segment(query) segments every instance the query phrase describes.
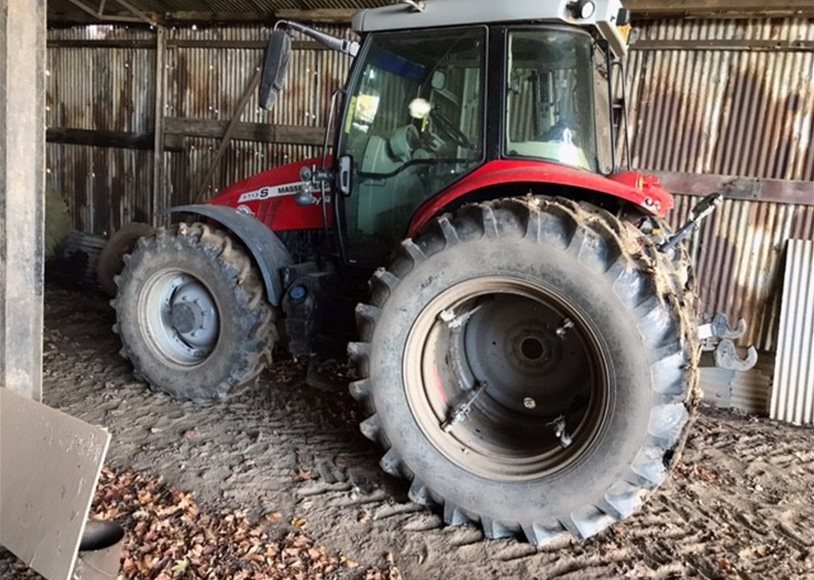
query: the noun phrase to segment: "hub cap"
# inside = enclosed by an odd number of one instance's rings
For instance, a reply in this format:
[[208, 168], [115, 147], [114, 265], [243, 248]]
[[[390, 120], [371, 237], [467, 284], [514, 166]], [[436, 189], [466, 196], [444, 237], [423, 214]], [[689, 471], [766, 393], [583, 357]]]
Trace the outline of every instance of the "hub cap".
[[566, 467], [590, 448], [607, 419], [610, 394], [607, 366], [599, 340], [576, 307], [562, 296], [539, 285], [511, 278], [478, 278], [448, 289], [429, 304], [416, 320], [407, 341], [403, 371], [410, 410], [434, 446], [466, 470], [494, 480], [526, 480], [548, 475]]
[[142, 295], [139, 306], [142, 325], [147, 331], [150, 346], [157, 354], [179, 365], [186, 366], [195, 366], [207, 358], [215, 348], [219, 335], [219, 314], [215, 301], [206, 286], [194, 276], [179, 270], [159, 272], [149, 280]]

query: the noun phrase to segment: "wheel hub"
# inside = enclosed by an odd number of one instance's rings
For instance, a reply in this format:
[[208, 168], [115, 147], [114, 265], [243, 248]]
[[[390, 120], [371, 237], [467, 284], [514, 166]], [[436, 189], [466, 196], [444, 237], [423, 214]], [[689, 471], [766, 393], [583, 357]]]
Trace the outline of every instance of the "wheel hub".
[[[574, 384], [584, 366], [576, 335], [559, 337], [556, 333], [564, 315], [547, 307], [532, 299], [504, 293], [491, 299], [470, 318], [465, 331], [465, 346], [466, 360], [473, 376], [490, 384], [489, 394], [503, 406], [514, 411], [541, 417], [554, 417], [568, 410], [574, 399]], [[526, 399], [530, 397], [534, 400], [547, 400], [548, 404], [528, 406]]]
[[184, 366], [192, 366], [198, 364], [209, 356], [216, 346], [219, 334], [219, 313], [212, 295], [203, 283], [191, 275], [177, 270], [170, 270], [155, 275], [146, 286], [143, 305], [139, 311], [143, 312], [154, 350], [169, 360]]
[[195, 303], [183, 302], [182, 303], [173, 305], [171, 316], [172, 326], [181, 334], [187, 334], [199, 329], [203, 328], [204, 320], [204, 313], [199, 304]]

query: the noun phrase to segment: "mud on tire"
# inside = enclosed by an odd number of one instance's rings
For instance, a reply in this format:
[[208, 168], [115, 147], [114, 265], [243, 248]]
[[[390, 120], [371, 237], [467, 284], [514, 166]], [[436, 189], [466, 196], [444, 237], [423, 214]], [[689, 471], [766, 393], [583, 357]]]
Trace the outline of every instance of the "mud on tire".
[[[232, 388], [245, 384], [257, 376], [271, 361], [271, 350], [277, 338], [273, 310], [266, 300], [263, 286], [250, 259], [224, 232], [197, 223], [192, 225], [180, 224], [169, 229], [159, 229], [154, 236], [140, 240], [133, 254], [125, 256], [125, 267], [117, 279], [118, 293], [112, 304], [118, 314], [114, 331], [119, 334], [123, 345], [121, 354], [133, 363], [135, 375], [149, 383], [152, 388], [178, 399], [207, 404], [223, 398]], [[201, 346], [193, 337], [179, 334], [178, 328], [188, 333], [197, 331], [198, 327], [204, 328], [207, 341]], [[196, 301], [203, 306], [177, 309], [176, 303]], [[215, 316], [216, 325], [205, 318]]]
[[[371, 303], [357, 306], [360, 341], [348, 347], [362, 379], [351, 385], [351, 393], [370, 413], [360, 430], [387, 450], [380, 464], [387, 473], [412, 479], [409, 494], [416, 503], [440, 507], [447, 524], [480, 523], [487, 538], [520, 537], [540, 546], [562, 537], [588, 538], [637, 511], [647, 494], [663, 482], [682, 449], [696, 404], [698, 346], [695, 337], [695, 300], [684, 273], [655, 249], [654, 243], [636, 228], [591, 205], [560, 199], [529, 197], [471, 205], [439, 219], [414, 241], [405, 240], [399, 259], [373, 276]], [[468, 399], [472, 408], [450, 426], [450, 416]], [[452, 326], [476, 329], [456, 336]]]

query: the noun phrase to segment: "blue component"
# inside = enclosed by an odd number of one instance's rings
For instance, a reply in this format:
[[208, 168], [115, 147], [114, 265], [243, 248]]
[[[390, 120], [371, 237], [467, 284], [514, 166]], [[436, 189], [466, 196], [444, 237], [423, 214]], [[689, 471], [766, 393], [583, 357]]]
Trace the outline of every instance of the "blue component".
[[289, 294], [292, 301], [296, 302], [300, 302], [304, 300], [307, 295], [307, 288], [301, 285], [299, 285], [292, 288]]

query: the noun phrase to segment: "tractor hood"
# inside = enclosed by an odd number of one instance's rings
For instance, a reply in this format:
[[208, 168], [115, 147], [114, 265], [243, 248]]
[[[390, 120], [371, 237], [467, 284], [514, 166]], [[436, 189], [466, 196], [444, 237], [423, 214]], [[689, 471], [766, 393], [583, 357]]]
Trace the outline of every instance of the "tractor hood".
[[300, 176], [302, 169], [321, 164], [321, 159], [314, 158], [278, 167], [241, 180], [223, 189], [207, 203], [214, 205], [231, 207], [242, 213], [254, 216], [276, 231], [319, 229], [323, 227], [323, 215], [320, 207], [312, 205], [304, 206], [297, 204], [296, 197], [306, 184]]

